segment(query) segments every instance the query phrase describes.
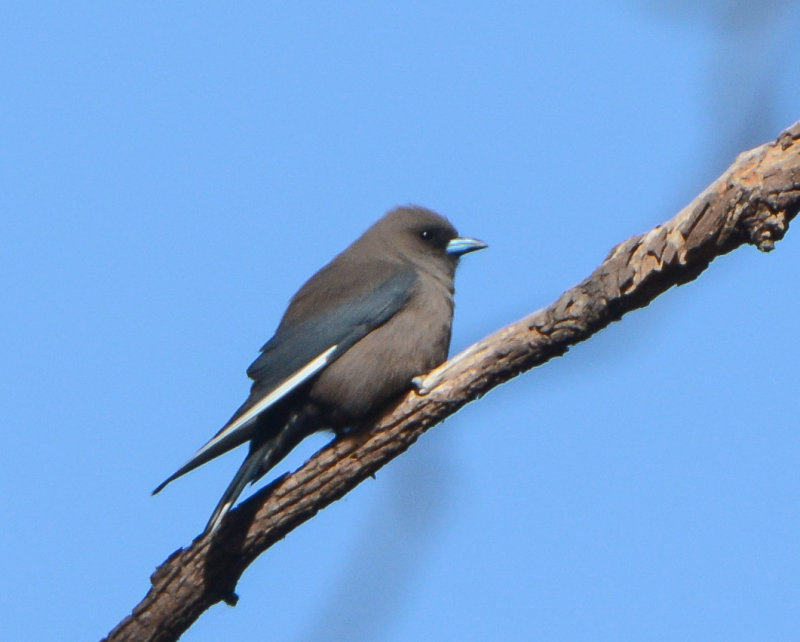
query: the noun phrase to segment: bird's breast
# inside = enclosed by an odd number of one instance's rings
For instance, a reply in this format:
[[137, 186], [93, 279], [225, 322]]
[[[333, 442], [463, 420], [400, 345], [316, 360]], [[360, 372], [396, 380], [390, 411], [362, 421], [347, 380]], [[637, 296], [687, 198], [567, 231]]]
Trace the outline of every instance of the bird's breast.
[[333, 427], [343, 427], [368, 415], [409, 389], [413, 378], [429, 371], [446, 360], [449, 348], [453, 313], [452, 293], [439, 283], [424, 278], [406, 305], [388, 321], [371, 332], [355, 344], [318, 376], [310, 390], [310, 399], [324, 408]]

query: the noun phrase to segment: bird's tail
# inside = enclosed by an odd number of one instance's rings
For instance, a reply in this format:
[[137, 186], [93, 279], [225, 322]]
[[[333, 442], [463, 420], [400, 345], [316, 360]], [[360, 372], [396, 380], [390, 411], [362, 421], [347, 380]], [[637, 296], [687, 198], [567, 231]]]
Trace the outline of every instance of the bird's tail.
[[247, 457], [240, 467], [219, 501], [203, 533], [210, 534], [216, 531], [248, 483], [253, 483], [259, 479], [287, 455], [305, 437], [309, 434], [308, 423], [302, 415], [293, 415], [286, 423], [277, 435], [258, 445], [253, 444]]

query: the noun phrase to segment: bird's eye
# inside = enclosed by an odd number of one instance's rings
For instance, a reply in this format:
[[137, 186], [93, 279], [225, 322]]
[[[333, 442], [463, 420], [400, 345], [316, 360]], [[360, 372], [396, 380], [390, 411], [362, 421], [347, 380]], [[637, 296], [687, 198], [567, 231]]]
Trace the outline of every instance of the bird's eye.
[[419, 233], [420, 238], [423, 240], [427, 241], [432, 239], [433, 237], [433, 233], [429, 230], [424, 230]]

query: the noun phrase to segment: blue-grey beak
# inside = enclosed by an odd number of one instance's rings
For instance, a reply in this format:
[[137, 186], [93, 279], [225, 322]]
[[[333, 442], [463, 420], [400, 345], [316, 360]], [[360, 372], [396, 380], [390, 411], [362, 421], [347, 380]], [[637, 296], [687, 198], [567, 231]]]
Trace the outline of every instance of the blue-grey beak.
[[446, 250], [447, 253], [457, 257], [467, 253], [483, 249], [489, 247], [486, 243], [477, 239], [466, 237], [458, 237], [449, 241]]

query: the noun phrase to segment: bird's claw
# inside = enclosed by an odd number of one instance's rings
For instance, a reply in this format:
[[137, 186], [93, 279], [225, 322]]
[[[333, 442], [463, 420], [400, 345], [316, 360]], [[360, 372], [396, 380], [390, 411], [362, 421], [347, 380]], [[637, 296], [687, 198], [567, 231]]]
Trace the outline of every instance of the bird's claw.
[[427, 395], [430, 391], [430, 387], [427, 387], [425, 384], [427, 377], [425, 376], [416, 376], [411, 381], [416, 393], [421, 396]]

